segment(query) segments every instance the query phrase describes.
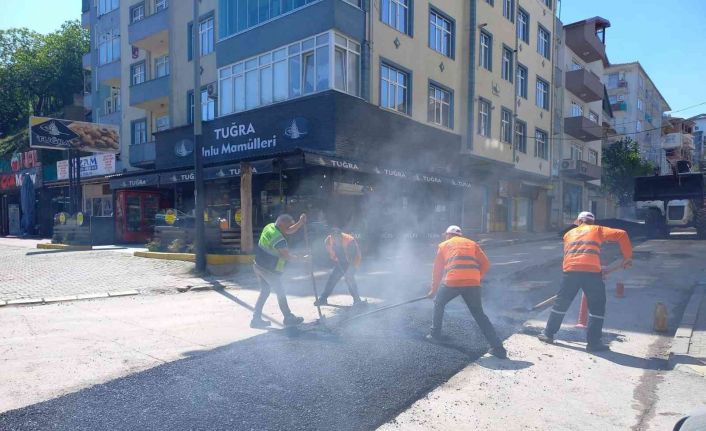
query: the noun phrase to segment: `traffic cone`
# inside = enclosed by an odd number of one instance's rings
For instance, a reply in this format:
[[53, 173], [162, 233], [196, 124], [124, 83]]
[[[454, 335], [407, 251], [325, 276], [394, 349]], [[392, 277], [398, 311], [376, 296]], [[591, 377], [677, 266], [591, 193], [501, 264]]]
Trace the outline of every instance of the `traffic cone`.
[[586, 328], [587, 325], [588, 313], [587, 299], [584, 293], [582, 293], [582, 297], [580, 305], [579, 313], [576, 325], [574, 325], [578, 328]]
[[624, 283], [620, 282], [619, 281], [616, 285], [615, 297], [620, 298], [624, 298], [625, 296], [625, 290]]
[[666, 332], [668, 329], [668, 313], [667, 308], [664, 303], [658, 302], [655, 307], [654, 326], [654, 330], [657, 332]]

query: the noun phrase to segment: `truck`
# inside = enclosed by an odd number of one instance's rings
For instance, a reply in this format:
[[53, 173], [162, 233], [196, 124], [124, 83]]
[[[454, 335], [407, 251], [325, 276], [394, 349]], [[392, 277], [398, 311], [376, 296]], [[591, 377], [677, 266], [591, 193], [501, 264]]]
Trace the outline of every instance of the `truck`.
[[696, 229], [699, 239], [706, 239], [706, 212], [705, 177], [703, 173], [686, 171], [682, 172], [676, 170], [670, 175], [658, 175], [635, 178], [634, 189], [634, 200], [637, 204], [638, 209], [644, 214], [645, 226], [649, 238], [667, 238], [672, 228], [685, 228], [692, 227]]

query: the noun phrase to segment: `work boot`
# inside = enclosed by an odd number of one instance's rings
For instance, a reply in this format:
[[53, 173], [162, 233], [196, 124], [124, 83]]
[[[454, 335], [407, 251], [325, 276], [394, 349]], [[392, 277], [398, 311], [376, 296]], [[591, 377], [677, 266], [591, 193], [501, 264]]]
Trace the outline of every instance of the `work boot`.
[[489, 349], [488, 353], [500, 359], [507, 359], [507, 353], [506, 349], [502, 346], [497, 346]]
[[301, 324], [304, 320], [304, 318], [303, 317], [299, 317], [292, 314], [287, 316], [283, 319], [284, 326], [293, 326]]
[[599, 342], [592, 343], [588, 343], [586, 347], [586, 351], [588, 352], [592, 352], [609, 351], [610, 349], [611, 348], [607, 345], [599, 341]]
[[554, 339], [553, 336], [547, 335], [543, 330], [537, 337], [539, 340], [543, 342], [548, 344], [552, 344], [554, 343]]
[[314, 301], [314, 306], [328, 306], [329, 304], [327, 301], [327, 299], [322, 298]]
[[250, 323], [250, 327], [253, 328], [265, 328], [269, 327], [271, 323], [268, 321], [264, 320], [260, 317], [253, 317], [253, 318]]
[[369, 304], [367, 300], [360, 300], [360, 299], [358, 300], [353, 302], [353, 307], [357, 307], [362, 308], [367, 307]]

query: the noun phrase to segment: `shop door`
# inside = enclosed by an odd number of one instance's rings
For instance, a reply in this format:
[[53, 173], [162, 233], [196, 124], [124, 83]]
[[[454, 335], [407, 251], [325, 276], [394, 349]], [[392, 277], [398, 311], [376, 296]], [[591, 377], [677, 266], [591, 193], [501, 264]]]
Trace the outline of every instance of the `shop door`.
[[569, 225], [573, 223], [578, 213], [583, 210], [582, 207], [582, 187], [567, 183], [564, 183], [563, 204], [563, 221], [565, 225]]
[[513, 199], [512, 212], [512, 231], [517, 232], [528, 232], [530, 224], [530, 202], [529, 198], [519, 197]]
[[17, 236], [21, 234], [20, 219], [20, 206], [16, 204], [9, 204], [8, 207], [8, 225], [9, 235], [13, 235]]

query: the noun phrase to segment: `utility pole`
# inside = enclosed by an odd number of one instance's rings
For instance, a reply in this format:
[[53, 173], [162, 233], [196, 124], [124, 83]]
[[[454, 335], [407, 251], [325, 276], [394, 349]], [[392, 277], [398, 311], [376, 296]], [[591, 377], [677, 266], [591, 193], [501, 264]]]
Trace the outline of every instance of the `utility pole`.
[[240, 248], [242, 253], [251, 254], [254, 248], [252, 224], [252, 168], [249, 163], [241, 162], [240, 188], [241, 206], [241, 244]]
[[202, 144], [201, 140], [202, 134], [201, 72], [200, 60], [199, 19], [199, 4], [200, 0], [193, 0], [193, 14], [192, 35], [194, 74], [193, 104], [194, 160], [194, 186], [195, 208], [195, 236], [194, 240], [195, 262], [195, 269], [197, 273], [203, 273], [206, 269], [206, 255], [205, 232], [204, 216], [205, 208], [205, 193], [204, 189]]

